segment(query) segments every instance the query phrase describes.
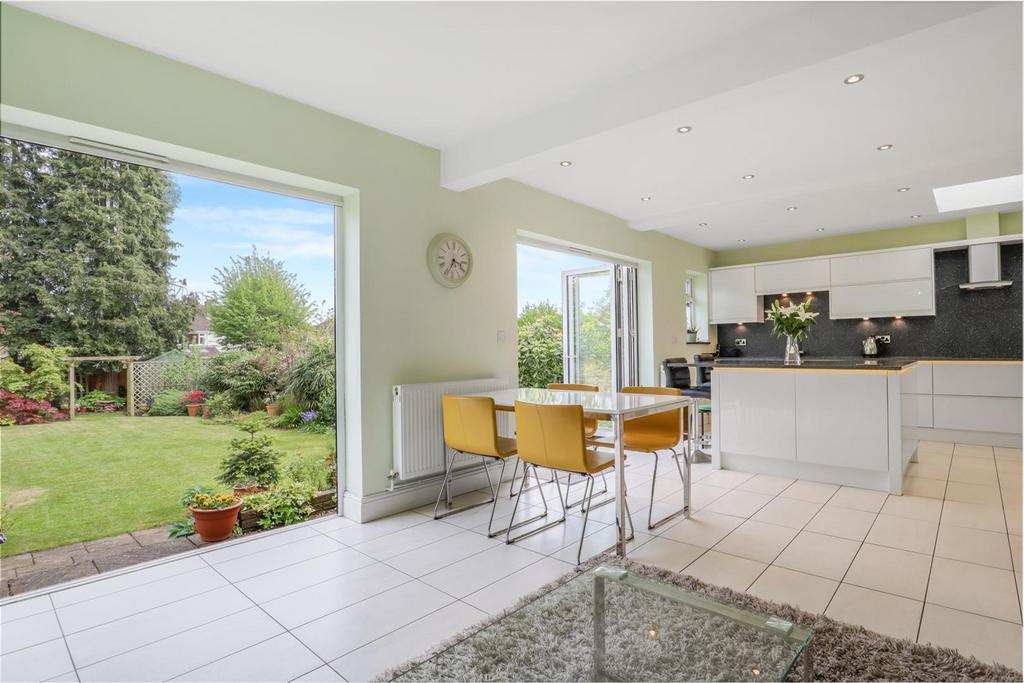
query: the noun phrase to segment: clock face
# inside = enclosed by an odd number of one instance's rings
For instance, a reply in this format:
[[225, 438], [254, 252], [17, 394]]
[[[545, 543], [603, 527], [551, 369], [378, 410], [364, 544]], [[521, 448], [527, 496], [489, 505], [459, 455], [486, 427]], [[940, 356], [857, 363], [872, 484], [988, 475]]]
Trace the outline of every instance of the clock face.
[[432, 241], [428, 250], [428, 265], [433, 276], [441, 284], [448, 287], [458, 286], [468, 278], [472, 267], [472, 255], [466, 243], [457, 236], [445, 232], [436, 236]]

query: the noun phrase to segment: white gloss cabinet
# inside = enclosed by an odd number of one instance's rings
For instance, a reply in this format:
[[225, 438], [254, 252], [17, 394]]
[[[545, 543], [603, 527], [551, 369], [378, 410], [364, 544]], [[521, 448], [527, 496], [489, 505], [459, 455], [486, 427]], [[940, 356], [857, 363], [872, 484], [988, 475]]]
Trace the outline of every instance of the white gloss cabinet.
[[933, 278], [916, 280], [840, 286], [833, 285], [830, 291], [829, 306], [829, 318], [834, 319], [845, 319], [863, 317], [914, 316], [935, 315], [935, 295]]
[[957, 430], [1003, 434], [1022, 434], [1022, 402], [1021, 398], [968, 396], [934, 395], [933, 400], [934, 428], [938, 429]]
[[763, 299], [755, 293], [755, 267], [747, 267], [729, 268], [709, 271], [710, 296], [709, 311], [709, 320], [710, 324], [764, 322]]
[[779, 294], [783, 293], [827, 290], [830, 285], [830, 266], [828, 258], [823, 258], [759, 265], [755, 265], [755, 289], [757, 294]]
[[721, 450], [735, 454], [794, 461], [796, 451], [796, 438], [794, 417], [796, 372], [717, 371], [713, 373], [714, 391], [718, 398], [716, 419], [721, 421]]
[[933, 250], [929, 248], [916, 248], [833, 257], [830, 260], [831, 268], [830, 279], [831, 285], [858, 285], [874, 283], [885, 283], [902, 280], [932, 279], [933, 275]]
[[934, 378], [934, 394], [968, 396], [1013, 397], [1020, 398], [1022, 394], [1022, 380], [1021, 365], [1017, 363], [935, 363], [931, 365]]
[[793, 373], [796, 377], [796, 458], [798, 462], [864, 470], [887, 471], [889, 466], [888, 458], [887, 387], [885, 374], [866, 372], [799, 372]]

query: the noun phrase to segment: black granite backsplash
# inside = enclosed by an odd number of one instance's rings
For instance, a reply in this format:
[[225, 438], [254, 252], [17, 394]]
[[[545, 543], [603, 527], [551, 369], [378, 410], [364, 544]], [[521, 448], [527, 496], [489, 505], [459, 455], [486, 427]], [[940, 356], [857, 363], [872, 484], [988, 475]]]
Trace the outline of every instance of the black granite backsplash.
[[[807, 357], [852, 356], [861, 354], [863, 339], [870, 335], [891, 335], [891, 344], [878, 344], [880, 356], [1022, 358], [1022, 248], [1020, 244], [1001, 246], [1002, 277], [1013, 281], [1012, 286], [1003, 289], [964, 291], [958, 285], [968, 280], [967, 250], [936, 252], [936, 316], [907, 317], [902, 319], [886, 318], [832, 320], [828, 318], [828, 292], [814, 292], [811, 310], [821, 314], [802, 347]], [[782, 357], [785, 340], [772, 336], [770, 323], [744, 325], [718, 324], [718, 340], [722, 349], [735, 348], [745, 357]], [[803, 301], [807, 296], [790, 292], [793, 301]], [[746, 346], [735, 347], [736, 338], [746, 338]], [[766, 296], [764, 302], [766, 310], [774, 298]]]

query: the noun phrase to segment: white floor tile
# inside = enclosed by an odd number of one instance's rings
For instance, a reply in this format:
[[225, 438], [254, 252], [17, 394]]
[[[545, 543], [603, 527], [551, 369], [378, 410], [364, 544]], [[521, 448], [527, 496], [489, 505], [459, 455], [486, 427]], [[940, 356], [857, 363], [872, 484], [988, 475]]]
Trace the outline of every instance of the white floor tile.
[[464, 597], [524, 567], [539, 561], [543, 556], [513, 545], [499, 544], [498, 546], [477, 554], [421, 577], [423, 582], [457, 598]]
[[147, 610], [228, 585], [227, 581], [212, 569], [208, 568], [170, 577], [162, 580], [58, 608], [57, 612], [66, 635]]
[[766, 568], [766, 564], [710, 550], [684, 569], [683, 573], [687, 574], [707, 583], [732, 589], [738, 591], [746, 591], [750, 586]]
[[684, 519], [664, 529], [659, 536], [701, 547], [711, 548], [742, 523], [742, 519], [732, 516], [715, 513], [707, 510], [701, 510]]
[[935, 555], [941, 557], [979, 564], [1010, 570], [1014, 569], [1011, 557], [1009, 538], [1006, 534], [943, 524], [939, 529]]
[[902, 487], [903, 494], [912, 496], [923, 497], [942, 500], [950, 483], [944, 480], [931, 479], [913, 476], [905, 476], [903, 480]]
[[215, 565], [216, 571], [230, 581], [237, 582], [262, 574], [295, 564], [302, 561], [334, 552], [342, 548], [338, 542], [321, 535], [316, 536], [230, 560], [221, 562]]
[[[705, 508], [717, 500], [730, 491], [730, 489], [723, 487], [702, 483], [694, 483], [691, 488], [691, 502], [692, 512]], [[682, 494], [677, 497], [669, 497], [661, 500], [665, 502], [673, 501], [675, 505], [682, 506]]]
[[196, 669], [174, 679], [176, 681], [254, 682], [269, 682], [288, 681], [324, 664], [321, 660], [292, 635], [284, 633]]
[[919, 642], [954, 648], [966, 655], [973, 655], [983, 662], [998, 662], [1021, 672], [1022, 667], [1021, 626], [928, 603], [925, 607], [921, 623]]
[[545, 558], [514, 573], [463, 598], [463, 602], [490, 614], [496, 614], [514, 604], [524, 596], [574, 570], [574, 565], [550, 557]]
[[841, 488], [837, 485], [798, 480], [779, 494], [783, 498], [793, 498], [809, 502], [820, 503], [824, 504]]
[[[582, 516], [569, 516], [565, 522], [516, 542], [516, 546], [544, 555], [549, 555], [569, 546], [575, 547], [579, 544], [584, 528]], [[585, 529], [587, 535], [597, 533], [607, 525], [588, 520]], [[542, 519], [529, 525], [513, 530], [512, 534], [525, 533], [532, 529], [543, 525], [547, 522]], [[504, 534], [498, 539], [504, 542]], [[611, 503], [604, 507], [612, 507]]]
[[1001, 496], [999, 486], [992, 484], [972, 484], [950, 481], [946, 486], [945, 500], [992, 506], [1001, 506]]
[[823, 612], [839, 585], [839, 582], [817, 576], [810, 575], [777, 566], [769, 566], [750, 588], [749, 593], [764, 599], [795, 606], [803, 610], [813, 613]]
[[79, 676], [82, 681], [164, 681], [222, 658], [229, 654], [263, 641], [284, 631], [281, 627], [257, 608], [252, 608], [219, 620], [202, 625], [182, 633], [79, 669]]
[[26, 599], [17, 600], [0, 606], [0, 621], [7, 622], [54, 609], [49, 597], [55, 594], [43, 595]]
[[924, 600], [932, 558], [926, 555], [864, 543], [844, 578], [844, 582], [921, 601]]
[[685, 567], [689, 565], [707, 550], [703, 548], [662, 537], [655, 537], [629, 553], [629, 558], [636, 561], [656, 566], [675, 572], [681, 571]]
[[293, 679], [292, 683], [344, 683], [345, 679], [327, 664]]
[[426, 652], [451, 635], [467, 628], [487, 617], [484, 612], [457, 601], [380, 638], [331, 662], [331, 666], [350, 681], [364, 681], [371, 680], [387, 669]]
[[1021, 462], [1022, 458], [1022, 449], [1014, 448], [995, 447], [993, 448], [995, 459], [997, 460], [1001, 460]]
[[928, 464], [940, 465], [944, 466], [947, 470], [952, 460], [952, 452], [946, 453], [939, 453], [924, 451], [919, 449], [916, 454], [917, 458], [917, 462]]
[[989, 446], [972, 445], [962, 444], [956, 444], [952, 455], [956, 456], [961, 455], [973, 457], [990, 458], [994, 456], [993, 448]]
[[447, 537], [423, 547], [389, 558], [386, 563], [400, 571], [415, 577], [419, 577], [488, 549], [504, 545], [503, 539], [488, 539], [486, 536], [468, 531], [462, 531], [454, 535]]
[[[423, 516], [414, 512], [406, 512], [362, 524], [358, 524], [335, 530], [324, 532], [328, 536], [346, 545], [350, 546], [365, 542], [420, 524], [430, 521]], [[460, 516], [454, 514], [453, 519]]]
[[782, 525], [798, 529], [803, 528], [818, 512], [822, 508], [820, 504], [789, 498], [776, 498], [759, 510], [752, 518], [758, 521]]
[[866, 539], [869, 543], [921, 553], [929, 555], [933, 553], [938, 526], [938, 522], [914, 519], [884, 514], [879, 514]]
[[227, 542], [229, 545], [220, 545], [201, 554], [202, 559], [209, 564], [214, 565], [241, 557], [301, 540], [318, 536], [318, 532], [310, 526], [304, 525], [288, 529], [260, 534], [250, 538], [244, 538]]
[[900, 496], [890, 495], [884, 503], [881, 513], [894, 516], [920, 520], [938, 522], [941, 516], [942, 502], [934, 499], [905, 495]]
[[426, 524], [421, 524], [378, 538], [352, 546], [356, 550], [377, 560], [384, 560], [430, 544], [463, 531], [460, 527], [440, 521], [432, 520]]
[[707, 511], [723, 514], [727, 514], [745, 519], [749, 517], [773, 500], [773, 496], [765, 494], [735, 489], [722, 496], [706, 507]]
[[196, 555], [167, 562], [150, 567], [131, 571], [115, 576], [104, 576], [95, 581], [81, 585], [53, 592], [53, 604], [57, 607], [61, 607], [106, 595], [130, 588], [151, 583], [170, 577], [205, 568], [209, 566]]
[[828, 505], [826, 504], [812, 519], [806, 526], [806, 530], [853, 540], [861, 541], [865, 538], [876, 518], [876, 513]]
[[287, 594], [370, 565], [375, 564], [374, 560], [350, 548], [338, 546], [338, 550], [235, 583], [239, 589], [257, 603], [264, 603]]
[[13, 682], [18, 681], [43, 681], [73, 670], [73, 666], [63, 639], [56, 639], [13, 652], [0, 657], [0, 680]]
[[738, 490], [767, 494], [773, 496], [778, 495], [794, 483], [794, 479], [761, 474], [754, 476], [737, 486]]
[[54, 611], [46, 611], [11, 622], [5, 621], [0, 626], [0, 653], [5, 655], [11, 652], [42, 643], [63, 636]]
[[875, 513], [879, 512], [889, 494], [882, 492], [843, 486], [828, 502], [828, 506], [835, 506]]
[[868, 629], [896, 638], [916, 639], [923, 606], [922, 602], [849, 584], [844, 582], [838, 589], [825, 612], [826, 616], [847, 623], [863, 626]]
[[949, 463], [944, 464], [925, 462], [912, 462], [906, 468], [905, 475], [909, 477], [928, 479], [932, 479], [940, 481], [946, 481], [949, 474]]
[[1020, 624], [1021, 616], [1013, 572], [945, 558], [935, 557], [932, 567], [926, 602]]
[[293, 634], [327, 662], [333, 660], [396, 630], [453, 602], [453, 598], [418, 581], [412, 581], [391, 590], [327, 615], [322, 618], [293, 630]]
[[721, 470], [715, 470], [701, 480], [702, 484], [731, 489], [736, 487], [753, 477], [754, 475], [747, 473], [731, 470], [719, 469]]
[[68, 635], [67, 644], [77, 666], [82, 667], [189, 630], [252, 607], [252, 602], [231, 585], [201, 594]]
[[410, 577], [390, 567], [378, 563], [328, 580], [262, 604], [263, 609], [288, 629], [293, 629], [302, 624], [389, 590], [399, 585], [411, 581]]
[[838, 581], [842, 579], [860, 547], [860, 542], [806, 531], [801, 531], [773, 563], [778, 566]]
[[921, 441], [918, 446], [918, 450], [921, 452], [926, 452], [937, 453], [947, 455], [952, 455], [954, 448], [954, 444], [950, 442]]
[[941, 523], [999, 532], [1007, 532], [1003, 510], [994, 506], [982, 505], [952, 501], [946, 501], [943, 505], [942, 510]]
[[752, 520], [747, 520], [734, 530], [713, 548], [718, 551], [766, 563], [771, 563], [793, 539], [798, 533], [796, 529], [773, 524], [769, 524]]
[[1022, 535], [1009, 535], [1009, 542], [1014, 570], [1018, 572], [1022, 570]]
[[[617, 531], [616, 527], [609, 525], [592, 534], [588, 534], [584, 540], [581, 557], [583, 561], [612, 549], [617, 541]], [[576, 545], [570, 545], [551, 555], [551, 557], [576, 566], [578, 549]], [[654, 537], [638, 530], [634, 535], [634, 539], [627, 543], [627, 554], [631, 553], [636, 549], [648, 542]]]
[[314, 529], [322, 533], [337, 530], [351, 526], [357, 525], [358, 523], [350, 519], [336, 515], [332, 516], [326, 517], [310, 525]]

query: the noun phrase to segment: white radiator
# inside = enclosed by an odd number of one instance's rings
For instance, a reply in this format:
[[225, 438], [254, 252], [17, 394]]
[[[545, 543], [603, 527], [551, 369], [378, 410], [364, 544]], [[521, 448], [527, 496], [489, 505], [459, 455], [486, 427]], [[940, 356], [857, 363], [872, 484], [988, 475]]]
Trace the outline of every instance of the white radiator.
[[[393, 386], [393, 446], [394, 468], [403, 481], [443, 473], [445, 464], [441, 400], [442, 394], [453, 394], [458, 395], [515, 388], [515, 384], [505, 379], [492, 378], [484, 379]], [[499, 412], [498, 417], [499, 434], [510, 436], [514, 434], [514, 416], [507, 412]]]

